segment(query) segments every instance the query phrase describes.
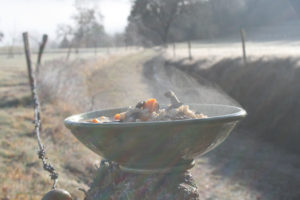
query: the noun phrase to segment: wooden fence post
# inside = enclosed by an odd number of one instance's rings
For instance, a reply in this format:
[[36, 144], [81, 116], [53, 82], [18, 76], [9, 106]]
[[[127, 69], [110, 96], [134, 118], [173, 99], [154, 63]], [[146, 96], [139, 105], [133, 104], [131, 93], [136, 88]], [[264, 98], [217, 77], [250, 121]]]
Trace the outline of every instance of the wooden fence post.
[[70, 44], [68, 44], [68, 49], [67, 54], [65, 59], [66, 61], [69, 60], [69, 56], [70, 57], [73, 45], [72, 43]]
[[174, 41], [173, 46], [173, 57], [176, 58], [176, 45]]
[[41, 160], [43, 164], [43, 169], [51, 174], [50, 175], [51, 180], [53, 180], [53, 184], [52, 189], [55, 189], [58, 178], [58, 175], [55, 170], [53, 166], [48, 162], [47, 161], [46, 153], [44, 147], [44, 146], [41, 141], [40, 134], [41, 129], [40, 108], [40, 104], [37, 92], [36, 80], [33, 73], [32, 67], [31, 54], [28, 36], [28, 32], [24, 32], [23, 35], [24, 49], [26, 60], [28, 72], [29, 82], [31, 88], [31, 92], [33, 101], [34, 109], [34, 123], [35, 125], [34, 132], [36, 136], [38, 143], [39, 148], [38, 155]]
[[95, 45], [94, 52], [95, 56], [97, 56], [98, 50], [98, 41], [95, 41]]
[[242, 29], [241, 28], [240, 32], [242, 44], [243, 56], [243, 61], [245, 66], [247, 63], [246, 49], [245, 40], [245, 35], [246, 35], [244, 30]]
[[188, 40], [188, 50], [189, 56], [189, 60], [192, 60], [191, 45], [191, 41], [189, 40]]
[[[38, 158], [41, 159], [43, 165], [43, 169], [49, 173], [50, 177], [53, 182], [52, 189], [42, 197], [42, 200], [55, 199], [64, 199], [68, 200], [72, 199], [70, 193], [65, 190], [61, 189], [56, 189], [56, 185], [58, 180], [58, 174], [55, 169], [47, 159], [45, 148], [45, 147], [42, 143], [40, 136], [41, 127], [40, 108], [40, 104], [37, 92], [36, 81], [32, 70], [31, 55], [28, 37], [28, 33], [24, 31], [23, 35], [24, 49], [26, 58], [28, 73], [29, 80], [32, 94], [34, 109], [34, 134], [36, 135], [39, 148], [38, 154]], [[41, 49], [39, 53], [40, 54], [42, 54]], [[43, 41], [45, 41], [44, 38]]]
[[48, 39], [48, 35], [46, 34], [44, 34], [42, 38], [42, 42], [40, 43], [38, 55], [36, 69], [36, 74], [40, 73], [39, 72], [39, 67], [40, 69], [42, 55], [44, 51], [44, 49]]
[[28, 74], [29, 82], [31, 90], [32, 97], [34, 100], [34, 90], [35, 92], [34, 84], [34, 80], [32, 70], [32, 69], [31, 52], [29, 44], [28, 35], [27, 31], [26, 33], [25, 31], [23, 34], [24, 50], [26, 59]]

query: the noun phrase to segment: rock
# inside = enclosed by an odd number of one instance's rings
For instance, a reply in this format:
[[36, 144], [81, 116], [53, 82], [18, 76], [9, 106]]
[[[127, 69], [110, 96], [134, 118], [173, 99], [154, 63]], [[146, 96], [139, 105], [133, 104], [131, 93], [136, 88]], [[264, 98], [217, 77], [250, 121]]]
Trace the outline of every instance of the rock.
[[61, 189], [54, 189], [50, 191], [43, 196], [42, 200], [72, 200], [72, 198], [70, 194], [70, 193], [65, 190]]
[[170, 173], [164, 174], [160, 173], [152, 174], [135, 174], [122, 171], [117, 164], [109, 161], [102, 161], [96, 177], [93, 182], [88, 192], [87, 192], [85, 200], [128, 200], [126, 199], [135, 200], [151, 200], [155, 199], [160, 200], [199, 200], [199, 196], [197, 188], [191, 175], [189, 172], [175, 173]]

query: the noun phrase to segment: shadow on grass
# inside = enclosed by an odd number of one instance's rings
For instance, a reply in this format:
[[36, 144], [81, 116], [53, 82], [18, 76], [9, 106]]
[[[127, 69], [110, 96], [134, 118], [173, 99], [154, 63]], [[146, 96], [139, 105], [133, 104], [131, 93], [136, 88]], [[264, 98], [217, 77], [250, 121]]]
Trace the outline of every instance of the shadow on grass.
[[22, 106], [23, 107], [28, 107], [33, 105], [32, 102], [32, 97], [30, 96], [22, 96], [24, 97], [13, 99], [7, 99], [9, 100], [1, 99], [0, 102], [0, 108], [6, 108]]

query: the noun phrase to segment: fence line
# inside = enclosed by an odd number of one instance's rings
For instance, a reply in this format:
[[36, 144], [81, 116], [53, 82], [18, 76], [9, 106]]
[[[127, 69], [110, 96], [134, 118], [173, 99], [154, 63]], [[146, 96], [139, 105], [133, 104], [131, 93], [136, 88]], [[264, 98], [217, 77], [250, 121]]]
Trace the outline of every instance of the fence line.
[[[76, 50], [73, 54], [82, 53], [95, 53], [95, 51], [98, 53], [107, 53], [107, 51], [112, 51], [129, 50], [137, 48], [134, 46], [130, 47], [126, 47], [122, 46], [120, 47], [110, 47], [92, 48], [72, 48], [73, 51]], [[44, 54], [66, 54], [68, 50], [69, 49], [61, 49], [57, 48], [57, 49], [50, 50], [52, 49], [46, 50], [42, 53]], [[6, 56], [13, 55], [24, 55], [24, 53], [21, 49], [17, 51], [8, 51], [4, 52], [0, 50], [0, 55], [8, 55]], [[31, 54], [35, 54], [38, 55], [39, 53], [39, 51], [32, 51]]]
[[23, 35], [24, 49], [24, 54], [25, 52], [27, 66], [29, 82], [31, 90], [34, 108], [34, 126], [35, 124], [34, 132], [37, 138], [39, 148], [38, 155], [39, 159], [42, 161], [44, 170], [50, 173], [50, 177], [52, 181], [53, 179], [53, 184], [52, 188], [55, 189], [57, 184], [58, 176], [57, 172], [56, 172], [54, 167], [48, 162], [47, 161], [46, 155], [45, 148], [41, 141], [40, 134], [41, 129], [40, 108], [40, 104], [37, 92], [36, 81], [32, 68], [31, 54], [30, 49], [28, 37], [28, 33], [24, 31]]

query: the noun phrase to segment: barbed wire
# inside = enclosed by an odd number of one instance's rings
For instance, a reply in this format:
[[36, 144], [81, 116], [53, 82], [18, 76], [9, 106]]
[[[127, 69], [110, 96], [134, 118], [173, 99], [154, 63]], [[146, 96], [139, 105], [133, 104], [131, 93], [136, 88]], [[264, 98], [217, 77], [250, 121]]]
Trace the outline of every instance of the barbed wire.
[[[51, 180], [53, 180], [53, 184], [52, 189], [55, 189], [58, 179], [58, 174], [55, 170], [55, 169], [50, 162], [47, 162], [45, 147], [42, 143], [40, 136], [41, 127], [40, 108], [40, 104], [37, 92], [37, 89], [36, 84], [37, 86], [36, 80], [33, 73], [32, 66], [30, 48], [28, 38], [28, 34], [26, 31], [24, 34], [23, 32], [23, 37], [24, 47], [27, 65], [29, 81], [30, 86], [34, 105], [34, 122], [35, 126], [34, 133], [36, 135], [39, 148], [38, 154], [38, 158], [42, 160], [43, 168], [46, 171], [50, 173]], [[47, 40], [43, 40], [44, 43]]]

